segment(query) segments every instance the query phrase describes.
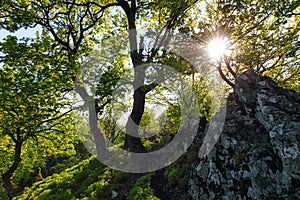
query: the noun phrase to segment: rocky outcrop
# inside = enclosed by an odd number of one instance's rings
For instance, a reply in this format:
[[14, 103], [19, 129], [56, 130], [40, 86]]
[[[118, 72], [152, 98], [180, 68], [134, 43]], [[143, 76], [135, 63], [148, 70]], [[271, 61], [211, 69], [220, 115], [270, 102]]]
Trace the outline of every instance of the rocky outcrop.
[[225, 199], [231, 200], [236, 199], [300, 199], [300, 95], [292, 91], [280, 88], [269, 78], [257, 76], [251, 69], [243, 73], [238, 75], [236, 79], [235, 88], [235, 103], [228, 103], [226, 121], [222, 133], [217, 143], [211, 152], [205, 157], [196, 161], [193, 165], [190, 175], [189, 186], [189, 195], [190, 199]]

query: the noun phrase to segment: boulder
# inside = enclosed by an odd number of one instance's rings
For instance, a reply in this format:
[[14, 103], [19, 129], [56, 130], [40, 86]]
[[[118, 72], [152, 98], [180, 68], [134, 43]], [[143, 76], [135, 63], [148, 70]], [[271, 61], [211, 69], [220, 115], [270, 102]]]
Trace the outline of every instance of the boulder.
[[228, 104], [226, 118], [222, 133], [217, 143], [207, 156], [196, 161], [192, 166], [190, 174], [188, 195], [190, 199], [226, 199], [230, 200], [235, 199], [300, 199], [300, 95], [293, 91], [281, 88], [273, 81], [270, 78], [258, 76], [253, 70], [249, 70], [241, 74], [238, 74], [235, 83], [235, 104]]

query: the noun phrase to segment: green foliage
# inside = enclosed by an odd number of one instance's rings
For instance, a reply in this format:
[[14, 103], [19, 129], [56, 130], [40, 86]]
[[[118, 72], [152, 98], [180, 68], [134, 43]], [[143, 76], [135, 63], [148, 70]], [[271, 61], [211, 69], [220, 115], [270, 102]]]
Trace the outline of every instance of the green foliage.
[[105, 167], [100, 163], [92, 157], [88, 159], [83, 161], [82, 161], [76, 165], [63, 171], [59, 174], [55, 174], [46, 178], [42, 181], [36, 183], [30, 188], [25, 188], [23, 194], [15, 198], [18, 199], [24, 199], [32, 194], [34, 194], [35, 199], [47, 199], [51, 198], [56, 199], [74, 199], [86, 194], [85, 192], [92, 183], [97, 182], [97, 177], [103, 173], [104, 173]]
[[115, 144], [113, 145], [121, 146], [124, 142], [124, 136], [125, 134], [123, 129], [118, 125], [116, 120], [111, 116], [107, 113], [106, 114], [106, 115], [99, 120], [100, 122], [99, 121], [101, 129], [101, 130], [110, 141], [111, 142]]
[[[200, 111], [199, 116], [201, 117], [205, 117], [208, 121], [210, 118], [210, 117], [214, 115], [214, 112], [216, 112], [222, 104], [221, 100], [223, 99], [219, 98], [219, 105], [213, 105], [216, 106], [213, 111], [212, 108], [212, 104], [211, 106], [212, 101], [211, 97], [216, 94], [212, 94], [212, 91], [210, 91], [205, 80], [204, 76], [203, 76], [200, 74], [195, 74], [192, 78], [192, 87], [197, 96], [197, 99], [199, 103], [199, 109]], [[217, 89], [215, 88], [214, 88], [215, 90]]]
[[[76, 150], [76, 154], [69, 157], [65, 156], [67, 155], [52, 156], [51, 155], [52, 159], [56, 160], [56, 161], [55, 165], [50, 168], [48, 173], [51, 174], [58, 174], [62, 172], [68, 168], [72, 168], [71, 167], [76, 165], [83, 160], [89, 158], [89, 155], [82, 158], [83, 157], [79, 156], [79, 152], [77, 151]], [[86, 157], [88, 158], [85, 158]]]
[[299, 59], [299, 30], [300, 26], [299, 7], [296, 0], [290, 1], [275, 1], [271, 0], [261, 1], [256, 1], [240, 0], [236, 1], [228, 0], [218, 0], [210, 2], [206, 7], [207, 14], [201, 21], [198, 26], [199, 30], [195, 37], [205, 45], [212, 39], [216, 37], [224, 37], [228, 38], [230, 44], [228, 48], [232, 51], [222, 62], [222, 68], [230, 79], [234, 79], [228, 72], [225, 66], [225, 62], [229, 63], [235, 72], [240, 72], [246, 69], [253, 68], [260, 74], [268, 76], [272, 78], [283, 86], [294, 89], [299, 91], [299, 78], [300, 74]]
[[137, 14], [138, 19], [141, 24], [148, 28], [152, 27], [169, 28], [167, 29], [178, 27], [185, 23], [186, 18], [188, 18], [189, 10], [199, 1], [195, 0], [171, 0], [167, 1], [161, 0], [152, 0], [148, 1], [141, 1], [137, 2], [141, 5], [141, 8]]
[[[133, 186], [129, 184], [127, 185], [125, 184], [123, 189], [122, 183], [126, 183], [131, 182], [135, 180], [135, 178], [130, 177], [130, 174], [125, 173], [111, 169], [105, 166], [93, 157], [88, 158], [88, 159], [81, 161], [73, 166], [62, 171], [61, 172], [45, 178], [45, 179], [39, 182], [34, 183], [32, 187], [25, 189], [22, 194], [13, 199], [25, 199], [33, 195], [37, 200], [50, 199], [48, 198], [57, 199], [86, 199], [90, 200], [105, 199], [110, 199], [111, 197], [112, 190], [120, 191], [126, 189], [124, 190], [129, 190]], [[64, 167], [67, 167], [69, 164], [65, 163]]]
[[108, 169], [108, 170], [104, 172], [104, 173], [99, 176], [98, 177], [99, 180], [98, 181], [93, 183], [89, 185], [86, 191], [83, 192], [87, 195], [90, 195], [91, 198], [93, 198], [97, 199], [101, 196], [108, 196], [112, 193], [111, 192], [108, 188], [109, 188], [112, 176], [112, 171]]
[[193, 144], [185, 154], [174, 163], [167, 167], [164, 173], [167, 178], [169, 184], [172, 185], [176, 185], [183, 188], [187, 187], [188, 184], [189, 174], [190, 169], [193, 162], [198, 155], [199, 147], [200, 144], [198, 140], [197, 142]]
[[166, 121], [164, 126], [161, 131], [164, 134], [168, 134], [172, 135], [176, 134], [179, 128], [179, 127], [181, 120], [181, 115], [180, 104], [178, 103], [171, 105], [167, 108], [166, 113]]
[[151, 180], [151, 175], [149, 174], [144, 176], [143, 176], [137, 180], [134, 186], [130, 191], [130, 193], [128, 197], [129, 200], [160, 200], [153, 194], [153, 190], [150, 186]]
[[[75, 153], [74, 146], [78, 141], [78, 136], [72, 123], [70, 112], [70, 100], [65, 97], [70, 86], [67, 73], [64, 73], [63, 64], [63, 59], [52, 59], [56, 52], [50, 52], [47, 41], [35, 42], [34, 40], [24, 39], [18, 42], [16, 37], [8, 36], [4, 42], [0, 43], [0, 48], [4, 58], [2, 61], [0, 69], [0, 124], [1, 148], [1, 164], [0, 168], [3, 173], [8, 172], [11, 177], [15, 175], [14, 181], [19, 182], [37, 167], [42, 167], [44, 164], [44, 159], [47, 155], [56, 154], [71, 155]], [[16, 145], [21, 143], [21, 147]], [[16, 166], [16, 168], [10, 168], [12, 166]], [[11, 172], [7, 170], [12, 169]]]

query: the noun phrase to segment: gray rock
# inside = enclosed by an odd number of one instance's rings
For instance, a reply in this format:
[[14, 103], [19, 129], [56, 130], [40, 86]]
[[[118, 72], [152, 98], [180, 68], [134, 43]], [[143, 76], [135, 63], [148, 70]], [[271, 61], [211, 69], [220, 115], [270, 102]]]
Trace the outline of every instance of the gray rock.
[[206, 157], [200, 159], [193, 164], [190, 174], [189, 187], [189, 195], [190, 199], [282, 199], [300, 199], [300, 95], [292, 91], [283, 89], [277, 86], [270, 78], [257, 76], [252, 69], [238, 75], [235, 84], [235, 94], [237, 97], [237, 106], [227, 106], [227, 113], [225, 125], [220, 138], [216, 145]]
[[118, 196], [118, 192], [117, 192], [114, 190], [112, 190], [112, 196], [111, 194], [112, 199], [119, 197]]

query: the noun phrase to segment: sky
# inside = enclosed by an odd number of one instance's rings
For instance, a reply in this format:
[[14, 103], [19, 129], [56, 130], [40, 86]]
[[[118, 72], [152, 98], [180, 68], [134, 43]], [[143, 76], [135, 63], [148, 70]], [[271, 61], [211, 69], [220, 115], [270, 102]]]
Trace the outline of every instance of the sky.
[[17, 31], [13, 33], [3, 29], [0, 29], [0, 41], [3, 41], [4, 38], [6, 38], [6, 36], [10, 35], [14, 35], [18, 37], [18, 38], [27, 37], [31, 37], [31, 38], [35, 37], [36, 30], [37, 31], [41, 29], [37, 27], [35, 28], [26, 28], [28, 29], [22, 28]]

